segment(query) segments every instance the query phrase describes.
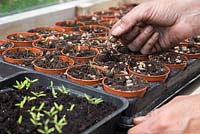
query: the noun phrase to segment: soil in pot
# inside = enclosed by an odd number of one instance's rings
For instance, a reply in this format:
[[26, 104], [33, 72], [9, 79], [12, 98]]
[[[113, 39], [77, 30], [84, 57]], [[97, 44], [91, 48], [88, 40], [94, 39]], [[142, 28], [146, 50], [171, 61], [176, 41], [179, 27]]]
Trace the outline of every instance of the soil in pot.
[[57, 26], [60, 26], [64, 28], [66, 32], [67, 31], [71, 30], [78, 31], [79, 31], [79, 26], [83, 26], [84, 24], [84, 23], [72, 20], [68, 20], [64, 21], [61, 21], [56, 23]]
[[163, 64], [185, 64], [187, 63], [187, 59], [183, 56], [177, 53], [171, 52], [161, 52], [163, 53], [158, 53], [150, 56], [150, 59], [153, 60], [154, 60]]
[[78, 68], [72, 68], [68, 70], [68, 74], [75, 78], [79, 79], [88, 80], [94, 80], [103, 78], [106, 74], [105, 72], [95, 68], [94, 66], [88, 65], [84, 65]]
[[34, 61], [34, 63], [36, 66], [41, 67], [47, 69], [56, 69], [65, 68], [69, 66], [69, 63], [62, 60], [57, 56], [56, 56], [52, 54], [47, 54], [49, 55], [46, 55], [40, 59]]
[[110, 28], [110, 30], [113, 26], [118, 20], [116, 19], [104, 19], [106, 20], [101, 20], [100, 19], [99, 24]]
[[64, 32], [64, 29], [63, 29], [59, 27], [55, 27], [57, 26], [53, 27], [41, 27], [33, 29], [28, 30], [28, 32], [34, 33], [38, 33], [39, 34], [43, 37], [45, 38], [51, 36], [55, 34], [58, 34]]
[[196, 54], [200, 53], [200, 51], [199, 47], [196, 46], [192, 44], [187, 44], [189, 45], [183, 45], [175, 46], [173, 49], [174, 52], [182, 54]]
[[65, 40], [67, 43], [73, 45], [71, 44], [76, 45], [82, 45], [86, 42], [87, 36], [83, 34], [75, 33], [71, 33], [67, 34], [69, 33], [64, 34], [66, 33], [62, 34], [55, 35], [56, 38], [60, 40]]
[[77, 16], [75, 17], [77, 21], [85, 22], [90, 21], [97, 20], [97, 17], [93, 16], [89, 16], [84, 15], [80, 16]]
[[132, 75], [129, 75], [125, 76], [119, 76], [111, 78], [106, 78], [106, 80], [104, 81], [106, 85], [107, 85], [112, 88], [123, 91], [136, 91], [148, 86], [148, 82], [143, 79], [136, 77]]
[[130, 61], [134, 62], [136, 61], [132, 58], [129, 57], [131, 56], [120, 54], [113, 54], [112, 51], [109, 51], [105, 54], [97, 55], [94, 60], [94, 61], [97, 65], [102, 66], [110, 71], [111, 73], [116, 74], [128, 74], [127, 70], [126, 70]]
[[91, 37], [106, 36], [107, 36], [108, 32], [109, 32], [109, 28], [101, 26], [94, 25], [91, 25], [87, 26], [82, 26], [80, 27], [80, 31], [81, 31], [87, 35]]
[[133, 62], [130, 64], [130, 68], [131, 70], [140, 74], [142, 74], [148, 76], [156, 76], [163, 75], [167, 73], [168, 73], [169, 69], [168, 71], [167, 68], [162, 64], [156, 61], [151, 60], [149, 61], [141, 61]]
[[8, 41], [4, 40], [0, 40], [0, 54], [5, 50], [14, 46], [14, 44]]
[[34, 53], [28, 49], [24, 51], [20, 51], [19, 52], [20, 48], [16, 48], [17, 50], [17, 52], [7, 51], [5, 54], [7, 57], [15, 59], [28, 59], [32, 60], [39, 56], [39, 54]]
[[9, 40], [18, 41], [24, 41], [22, 42], [27, 41], [33, 41], [38, 39], [40, 38], [36, 35], [28, 35], [18, 34], [14, 34], [9, 36], [8, 37]]
[[[63, 93], [63, 92], [56, 90], [53, 95], [52, 91], [54, 90], [48, 88], [41, 85], [35, 86], [31, 85], [31, 86], [28, 90], [24, 89], [14, 91], [0, 94], [0, 105], [1, 103], [0, 112], [0, 133], [25, 134], [29, 133], [36, 134], [48, 131], [55, 134], [63, 133], [78, 134], [82, 132], [93, 125], [101, 120], [113, 112], [117, 108], [109, 103], [103, 101], [97, 104], [93, 104], [84, 97], [78, 97], [67, 92]], [[24, 99], [25, 101], [24, 105], [16, 105], [22, 103]], [[62, 91], [65, 89], [61, 87]], [[29, 98], [28, 102], [27, 98]]]
[[97, 38], [93, 38], [89, 39], [89, 43], [91, 47], [104, 48], [106, 48], [108, 43], [108, 42], [107, 38], [101, 37]]
[[63, 49], [63, 54], [67, 55], [65, 56], [76, 57], [85, 57], [94, 56], [98, 53], [96, 51], [89, 49], [80, 49], [78, 50], [77, 48], [77, 50], [70, 47], [66, 48]]
[[194, 44], [195, 43], [200, 43], [200, 36], [195, 36], [193, 37], [188, 39], [188, 43], [189, 42]]
[[38, 47], [36, 48], [40, 48], [46, 50], [53, 50], [57, 49], [58, 50], [62, 50], [64, 47], [70, 45], [66, 42], [68, 41], [62, 40], [58, 40], [60, 39], [56, 40], [58, 39], [54, 40], [42, 40], [35, 42], [34, 42], [33, 46]]

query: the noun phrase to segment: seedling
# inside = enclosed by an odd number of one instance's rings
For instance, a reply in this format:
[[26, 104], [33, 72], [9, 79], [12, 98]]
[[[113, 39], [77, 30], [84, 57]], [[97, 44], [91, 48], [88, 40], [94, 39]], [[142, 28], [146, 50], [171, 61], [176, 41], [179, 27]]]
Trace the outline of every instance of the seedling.
[[62, 111], [63, 107], [62, 103], [61, 105], [60, 105], [55, 102], [54, 103], [55, 108], [59, 111]]
[[31, 91], [32, 94], [38, 98], [39, 97], [45, 97], [47, 95], [43, 93], [45, 92], [43, 91], [39, 92], [35, 92]]
[[57, 93], [53, 87], [54, 84], [52, 80], [50, 84], [50, 85], [53, 97], [56, 98], [57, 98]]
[[29, 89], [31, 84], [38, 81], [38, 79], [30, 80], [29, 78], [25, 77], [25, 80], [20, 82], [18, 81], [16, 81], [16, 84], [18, 85], [14, 85], [12, 86], [19, 90], [23, 89], [24, 87], [27, 91]]
[[25, 96], [21, 102], [14, 105], [21, 108], [23, 108], [25, 104], [27, 101], [27, 96]]
[[97, 105], [103, 102], [103, 99], [101, 98], [93, 98], [90, 96], [86, 94], [84, 94], [85, 97], [90, 104], [91, 104]]
[[62, 87], [58, 87], [58, 89], [62, 94], [66, 94], [66, 96], [69, 92], [62, 84]]
[[43, 112], [50, 117], [52, 117], [58, 113], [58, 112], [54, 106], [49, 110], [51, 111], [48, 111], [44, 110]]
[[62, 130], [63, 126], [67, 125], [67, 121], [64, 115], [60, 120], [58, 120], [58, 116], [56, 115], [55, 114], [53, 122], [55, 125], [56, 130], [60, 133], [62, 133]]
[[20, 115], [17, 121], [17, 123], [21, 125], [22, 123], [23, 117], [24, 116]]
[[37, 97], [33, 97], [27, 96], [27, 101], [29, 102], [33, 100], [37, 99]]
[[37, 133], [38, 132], [42, 134], [50, 134], [55, 131], [55, 128], [54, 127], [50, 128], [49, 127], [48, 125], [50, 121], [48, 118], [44, 123], [44, 129], [37, 129]]
[[72, 104], [68, 110], [67, 108], [67, 111], [72, 112], [74, 110], [75, 106], [75, 104]]

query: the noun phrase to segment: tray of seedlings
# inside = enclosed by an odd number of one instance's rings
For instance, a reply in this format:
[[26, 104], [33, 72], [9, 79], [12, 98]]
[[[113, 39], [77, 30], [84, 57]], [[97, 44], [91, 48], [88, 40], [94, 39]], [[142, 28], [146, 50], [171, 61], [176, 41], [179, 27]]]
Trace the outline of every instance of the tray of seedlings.
[[119, 118], [121, 113], [128, 107], [128, 102], [126, 99], [117, 97], [109, 94], [97, 92], [91, 88], [85, 87], [62, 80], [57, 79], [57, 78], [37, 73], [26, 73], [21, 72], [11, 76], [7, 77], [0, 82], [1, 91], [0, 92], [0, 100], [1, 105], [0, 112], [0, 133], [13, 133], [17, 134], [30, 133], [34, 134], [35, 133], [49, 134], [53, 133], [55, 134], [64, 133], [79, 134], [77, 133], [89, 134], [87, 133], [98, 134], [107, 133], [111, 131], [113, 127], [114, 122]]
[[[132, 118], [137, 116], [144, 115], [171, 99], [189, 84], [199, 78], [200, 70], [200, 60], [199, 37], [193, 37], [182, 42], [170, 50], [150, 55], [143, 55], [139, 52], [132, 52], [124, 45], [120, 41], [110, 42], [108, 37], [110, 29], [115, 22], [136, 5], [125, 5], [117, 7], [110, 7], [109, 10], [93, 12], [91, 15], [80, 16], [76, 16], [74, 20], [61, 20], [55, 23], [55, 26], [44, 27], [40, 27], [28, 30], [28, 32], [9, 34], [6, 40], [0, 41], [0, 47], [2, 60], [0, 61], [1, 79], [0, 83], [2, 95], [0, 99], [9, 105], [8, 110], [13, 107], [12, 111], [16, 110], [15, 114], [6, 115], [1, 118], [1, 124], [7, 119], [11, 119], [16, 124], [8, 126], [10, 122], [1, 125], [0, 129], [6, 133], [11, 131], [21, 133], [64, 133], [68, 132], [75, 133], [115, 133], [113, 127], [117, 124], [122, 127], [126, 128], [133, 127]], [[105, 112], [106, 113], [96, 120], [96, 116], [101, 115], [100, 112], [91, 114], [86, 112], [95, 106], [97, 108], [101, 105], [103, 106], [96, 110]], [[52, 108], [58, 112], [53, 116], [49, 117], [48, 113]], [[90, 99], [101, 103], [96, 105], [91, 104]], [[74, 115], [73, 110], [79, 110], [80, 115]], [[63, 92], [63, 87], [70, 90], [67, 94]], [[46, 94], [37, 100], [37, 94]], [[42, 87], [36, 88], [31, 86], [39, 84]], [[79, 122], [79, 117], [86, 119], [82, 119], [87, 122]], [[64, 107], [63, 111], [56, 108], [57, 106]], [[64, 125], [55, 124], [60, 120]], [[83, 103], [88, 109], [78, 105]], [[80, 103], [77, 103], [73, 98], [77, 98]], [[7, 98], [15, 98], [9, 102]], [[110, 105], [104, 107], [104, 102]], [[17, 106], [24, 104], [24, 108]], [[21, 85], [23, 89], [17, 90]], [[43, 112], [39, 111], [40, 105]], [[34, 116], [39, 116], [35, 121]], [[34, 120], [38, 125], [33, 125]], [[32, 101], [30, 97], [36, 98]], [[65, 97], [70, 96], [71, 100]], [[127, 101], [130, 103], [127, 108]], [[70, 123], [75, 121], [75, 125]], [[38, 79], [36, 83], [34, 79]], [[80, 111], [84, 110], [84, 114]]]

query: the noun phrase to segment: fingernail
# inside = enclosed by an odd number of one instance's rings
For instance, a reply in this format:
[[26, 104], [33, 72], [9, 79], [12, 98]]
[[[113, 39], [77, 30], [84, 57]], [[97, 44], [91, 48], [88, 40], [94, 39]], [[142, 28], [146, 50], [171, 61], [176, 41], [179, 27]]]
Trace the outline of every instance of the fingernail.
[[122, 26], [118, 25], [116, 28], [111, 31], [111, 34], [115, 36], [116, 36], [120, 35], [123, 30]]

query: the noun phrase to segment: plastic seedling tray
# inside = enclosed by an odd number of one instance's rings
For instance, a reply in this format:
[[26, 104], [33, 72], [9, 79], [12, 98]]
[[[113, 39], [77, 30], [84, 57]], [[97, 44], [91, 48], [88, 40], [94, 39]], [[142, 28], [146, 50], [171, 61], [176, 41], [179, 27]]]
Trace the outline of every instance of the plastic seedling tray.
[[46, 87], [47, 87], [50, 85], [50, 81], [53, 81], [54, 85], [54, 88], [59, 87], [63, 85], [65, 87], [69, 90], [70, 90], [70, 93], [76, 96], [84, 96], [85, 93], [91, 96], [99, 98], [100, 97], [106, 102], [108, 102], [112, 104], [113, 106], [117, 107], [116, 111], [112, 112], [112, 113], [83, 132], [81, 133], [85, 134], [89, 134], [89, 133], [93, 134], [112, 133], [113, 129], [112, 128], [116, 126], [114, 126], [116, 121], [120, 116], [120, 115], [128, 106], [128, 102], [126, 99], [118, 97], [105, 93], [101, 93], [93, 89], [88, 87], [84, 87], [76, 84], [71, 83], [67, 81], [50, 76], [44, 75], [45, 74], [33, 73], [17, 73], [17, 74], [10, 76], [6, 77], [3, 81], [0, 82], [0, 86], [1, 90], [7, 89], [7, 91], [10, 90], [12, 90], [12, 85], [14, 85], [16, 84], [16, 80], [21, 81], [23, 81], [25, 77], [28, 77], [30, 79], [39, 79], [39, 82], [37, 82], [38, 85], [42, 85]]

